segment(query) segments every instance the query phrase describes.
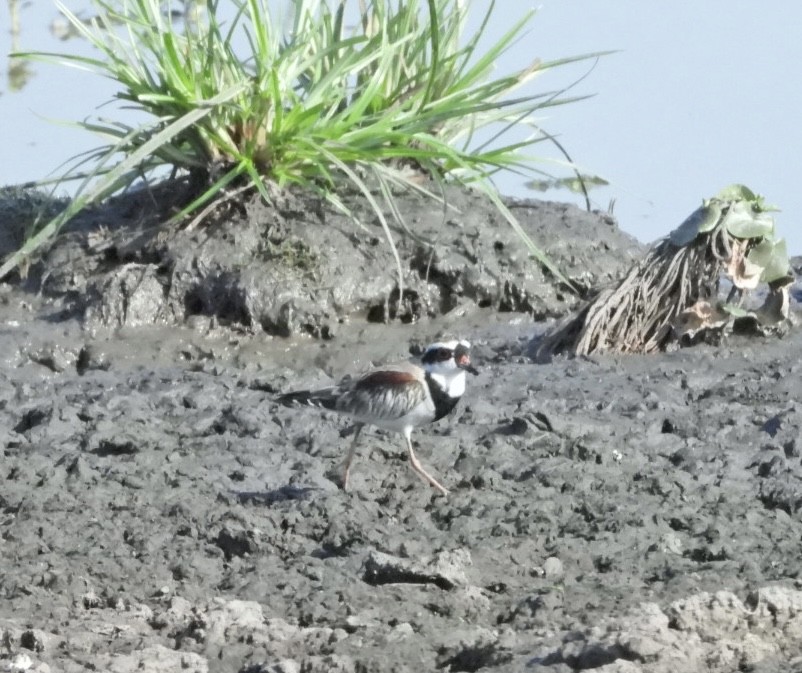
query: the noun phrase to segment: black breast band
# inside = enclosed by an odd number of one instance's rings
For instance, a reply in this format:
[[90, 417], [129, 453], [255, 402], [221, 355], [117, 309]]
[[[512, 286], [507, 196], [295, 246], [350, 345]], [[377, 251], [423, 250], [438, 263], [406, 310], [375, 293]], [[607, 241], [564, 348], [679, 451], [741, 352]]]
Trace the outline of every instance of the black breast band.
[[436, 421], [447, 415], [454, 409], [460, 398], [448, 395], [432, 377], [427, 371], [425, 379], [435, 407], [435, 416], [433, 420]]

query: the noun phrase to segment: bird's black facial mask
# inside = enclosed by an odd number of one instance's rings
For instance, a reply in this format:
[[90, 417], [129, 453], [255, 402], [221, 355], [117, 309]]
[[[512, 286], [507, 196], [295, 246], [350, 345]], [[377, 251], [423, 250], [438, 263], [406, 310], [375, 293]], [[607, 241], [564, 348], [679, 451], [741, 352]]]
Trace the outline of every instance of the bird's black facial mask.
[[434, 364], [440, 362], [445, 362], [449, 360], [453, 357], [453, 350], [444, 347], [427, 350], [421, 358], [422, 363], [427, 364]]

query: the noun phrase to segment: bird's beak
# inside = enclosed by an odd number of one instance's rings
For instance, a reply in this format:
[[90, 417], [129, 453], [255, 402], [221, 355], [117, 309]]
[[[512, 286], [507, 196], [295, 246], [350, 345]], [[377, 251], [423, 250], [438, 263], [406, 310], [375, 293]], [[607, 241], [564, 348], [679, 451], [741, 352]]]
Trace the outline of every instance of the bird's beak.
[[478, 375], [479, 371], [472, 365], [469, 356], [466, 354], [464, 354], [459, 356], [456, 360], [457, 367], [462, 369], [474, 375]]

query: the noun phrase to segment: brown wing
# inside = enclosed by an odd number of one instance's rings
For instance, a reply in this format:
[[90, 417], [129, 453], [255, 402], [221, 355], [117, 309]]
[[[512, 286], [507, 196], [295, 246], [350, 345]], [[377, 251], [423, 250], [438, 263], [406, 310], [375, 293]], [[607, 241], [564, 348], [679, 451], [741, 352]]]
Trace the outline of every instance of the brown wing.
[[351, 383], [348, 390], [338, 398], [337, 410], [353, 416], [389, 420], [401, 418], [422, 403], [431, 402], [421, 368], [400, 366], [398, 367], [381, 369], [368, 373], [359, 379]]
[[356, 381], [355, 387], [368, 389], [380, 386], [402, 386], [410, 384], [420, 380], [414, 371], [404, 370], [400, 369], [383, 369], [369, 372]]

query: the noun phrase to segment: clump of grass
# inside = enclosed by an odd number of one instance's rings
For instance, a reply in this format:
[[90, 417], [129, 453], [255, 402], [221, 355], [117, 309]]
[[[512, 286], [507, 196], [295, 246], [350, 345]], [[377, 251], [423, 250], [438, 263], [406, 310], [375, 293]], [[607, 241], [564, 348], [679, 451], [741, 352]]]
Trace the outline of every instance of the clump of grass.
[[[314, 192], [345, 213], [341, 185], [346, 182], [365, 196], [379, 220], [396, 259], [402, 289], [401, 266], [386, 212], [404, 226], [392, 193], [399, 187], [416, 190], [438, 201], [438, 192], [421, 186], [420, 174], [442, 181], [450, 180], [485, 191], [537, 259], [561, 279], [562, 274], [525, 233], [491, 185], [494, 173], [507, 168], [528, 176], [545, 174], [527, 152], [532, 145], [551, 137], [540, 130], [533, 115], [539, 110], [571, 101], [560, 91], [514, 97], [515, 91], [539, 73], [569, 62], [598, 57], [591, 54], [544, 63], [534, 59], [512, 75], [493, 77], [494, 62], [521, 38], [534, 13], [529, 12], [481, 54], [478, 47], [496, 5], [491, 2], [475, 35], [463, 35], [468, 9], [466, 0], [359, 0], [357, 27], [347, 27], [348, 1], [294, 0], [291, 4], [292, 25], [286, 31], [268, 8], [267, 0], [205, 0], [200, 18], [179, 29], [161, 0], [92, 0], [95, 18], [85, 23], [58, 0], [56, 4], [75, 29], [97, 49], [98, 57], [39, 53], [26, 56], [88, 69], [119, 83], [117, 98], [150, 120], [138, 126], [100, 120], [81, 122], [81, 126], [106, 138], [108, 143], [77, 163], [64, 177], [85, 176], [70, 207], [43, 227], [0, 267], [1, 278], [36, 250], [85, 205], [170, 170], [189, 173], [205, 187], [178, 215], [183, 218], [236, 191], [257, 190], [268, 202], [277, 191], [295, 184]], [[528, 127], [525, 139], [500, 143], [513, 128]], [[496, 133], [480, 146], [474, 142], [476, 131], [490, 127]]]

